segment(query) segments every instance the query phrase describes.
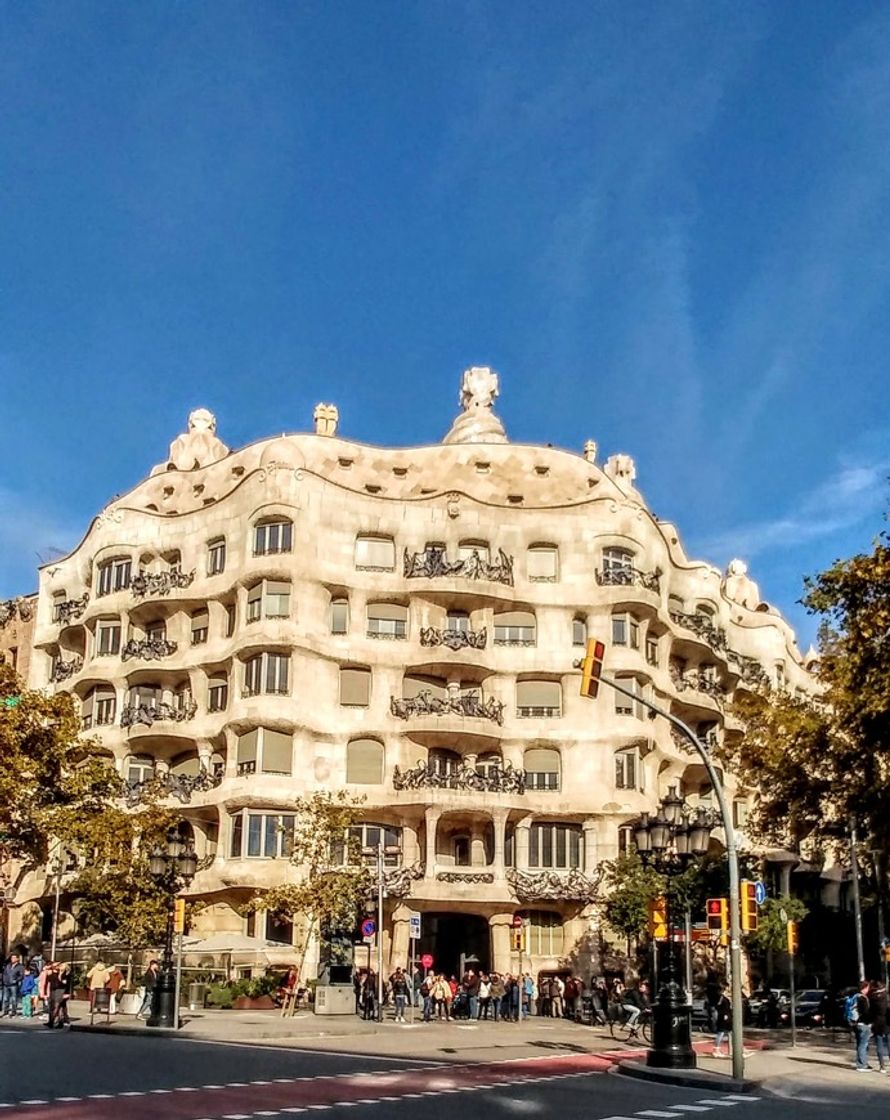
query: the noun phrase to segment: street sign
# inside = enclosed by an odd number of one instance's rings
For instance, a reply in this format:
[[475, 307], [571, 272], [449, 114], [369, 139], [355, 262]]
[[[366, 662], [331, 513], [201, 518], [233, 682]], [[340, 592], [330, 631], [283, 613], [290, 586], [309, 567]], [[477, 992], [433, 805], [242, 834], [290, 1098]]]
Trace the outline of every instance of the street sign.
[[520, 929], [524, 926], [524, 921], [522, 915], [517, 913], [513, 915], [512, 922], [512, 927], [515, 929]]
[[372, 938], [376, 932], [377, 927], [376, 922], [373, 918], [366, 918], [362, 921], [361, 928], [361, 933], [364, 938]]
[[421, 913], [413, 910], [409, 915], [409, 937], [412, 939], [419, 939], [421, 936]]
[[433, 956], [430, 954], [424, 954], [421, 958], [421, 963], [424, 968], [428, 969], [432, 967], [434, 960]]
[[755, 900], [758, 906], [762, 906], [765, 902], [767, 897], [767, 892], [765, 884], [761, 881], [755, 881]]

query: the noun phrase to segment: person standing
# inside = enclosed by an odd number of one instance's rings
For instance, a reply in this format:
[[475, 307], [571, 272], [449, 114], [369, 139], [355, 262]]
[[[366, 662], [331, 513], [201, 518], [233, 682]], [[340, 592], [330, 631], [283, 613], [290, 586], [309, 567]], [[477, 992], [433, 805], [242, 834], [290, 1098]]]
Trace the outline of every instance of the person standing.
[[390, 982], [395, 1008], [395, 1022], [405, 1022], [404, 1012], [408, 1002], [409, 994], [409, 983], [403, 971], [399, 966], [391, 977]]
[[18, 1012], [21, 989], [21, 985], [24, 978], [25, 970], [18, 953], [12, 953], [3, 969], [2, 976], [3, 997], [2, 1004], [2, 1012], [4, 1016], [15, 1017]]
[[109, 976], [109, 970], [100, 957], [86, 975], [88, 990], [89, 1005], [91, 1012], [94, 1008], [96, 999], [96, 992], [106, 988]]
[[890, 1042], [887, 1031], [888, 996], [886, 988], [881, 981], [876, 981], [871, 984], [869, 995], [869, 1003], [871, 1034], [874, 1039], [876, 1055], [878, 1060], [880, 1073], [887, 1073], [890, 1066]]
[[154, 992], [159, 980], [159, 962], [155, 959], [151, 960], [142, 980], [144, 991], [143, 1001], [139, 1011], [136, 1018], [143, 1018], [147, 1019], [151, 1014]]
[[856, 1046], [856, 1058], [855, 1067], [857, 1071], [866, 1071], [870, 1069], [868, 1061], [868, 1049], [871, 1036], [871, 1010], [869, 1000], [870, 983], [866, 981], [860, 981], [858, 993], [852, 1003], [848, 1017], [853, 1027]]
[[60, 1028], [70, 1026], [67, 1005], [69, 997], [68, 988], [69, 965], [54, 963], [51, 967], [48, 979], [49, 999], [49, 1012], [47, 1024], [49, 1029]]

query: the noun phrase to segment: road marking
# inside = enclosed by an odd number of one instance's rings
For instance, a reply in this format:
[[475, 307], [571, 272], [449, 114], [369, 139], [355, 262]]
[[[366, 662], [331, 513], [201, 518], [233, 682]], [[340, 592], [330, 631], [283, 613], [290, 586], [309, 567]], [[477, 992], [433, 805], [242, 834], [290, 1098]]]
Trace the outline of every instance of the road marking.
[[679, 1104], [671, 1106], [673, 1110], [679, 1110], [685, 1112], [699, 1112], [710, 1111], [709, 1107], [701, 1105], [685, 1104]]
[[731, 1094], [727, 1094], [725, 1099], [741, 1103], [756, 1102], [761, 1100], [760, 1097], [745, 1095]]
[[733, 1107], [745, 1100], [747, 1098], [740, 1098], [736, 1099], [707, 1099], [701, 1100], [697, 1103], [710, 1106]]
[[668, 1120], [676, 1120], [677, 1114], [675, 1111], [667, 1111], [652, 1109], [639, 1111], [635, 1115], [642, 1117], [665, 1118]]
[[[118, 1094], [119, 1096], [126, 1097], [134, 1097], [144, 1095], [146, 1095], [146, 1091], [125, 1091]], [[60, 1099], [69, 1099], [67, 1098], [57, 1098]]]
[[20, 1102], [21, 1104], [26, 1105], [44, 1105], [50, 1103], [46, 1100], [42, 1099], [28, 1099]]

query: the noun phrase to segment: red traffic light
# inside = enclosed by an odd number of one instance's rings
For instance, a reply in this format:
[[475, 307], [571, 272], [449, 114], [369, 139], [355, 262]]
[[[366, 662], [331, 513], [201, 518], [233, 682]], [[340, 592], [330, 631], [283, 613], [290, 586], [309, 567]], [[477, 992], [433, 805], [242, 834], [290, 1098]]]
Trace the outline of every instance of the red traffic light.
[[719, 915], [722, 910], [721, 899], [711, 899], [707, 901], [707, 913], [710, 915]]
[[603, 667], [603, 659], [605, 651], [605, 646], [603, 642], [595, 639], [590, 639], [587, 644], [586, 654], [582, 662], [582, 679], [580, 692], [583, 697], [596, 698]]

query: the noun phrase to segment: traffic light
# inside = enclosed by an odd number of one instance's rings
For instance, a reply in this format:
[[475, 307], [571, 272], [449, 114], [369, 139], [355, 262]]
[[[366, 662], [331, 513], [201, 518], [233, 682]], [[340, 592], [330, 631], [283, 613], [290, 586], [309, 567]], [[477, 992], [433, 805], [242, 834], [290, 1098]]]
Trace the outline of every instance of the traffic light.
[[724, 898], [707, 899], [706, 906], [706, 913], [708, 931], [724, 934], [728, 931], [728, 900]]
[[521, 953], [524, 949], [524, 928], [515, 928], [511, 930], [511, 947], [512, 951]]
[[654, 940], [665, 940], [669, 937], [666, 918], [666, 901], [664, 897], [659, 897], [648, 902], [648, 928], [649, 936]]
[[586, 653], [582, 663], [582, 678], [580, 692], [582, 696], [593, 699], [598, 695], [599, 682], [602, 672], [605, 649], [604, 643], [596, 639], [590, 639], [587, 644]]
[[799, 938], [798, 923], [795, 921], [789, 921], [787, 924], [787, 950], [790, 955], [796, 955], [799, 945]]
[[185, 912], [186, 904], [185, 899], [181, 897], [177, 897], [174, 901], [174, 933], [181, 934], [185, 932]]
[[759, 909], [756, 897], [756, 886], [755, 881], [743, 880], [740, 885], [740, 896], [741, 930], [746, 933], [753, 933], [758, 929]]

